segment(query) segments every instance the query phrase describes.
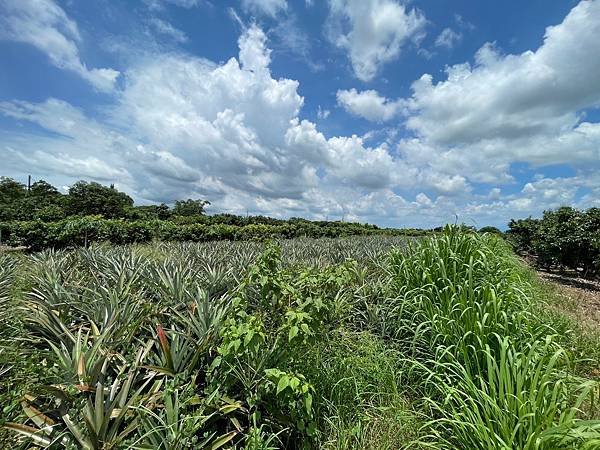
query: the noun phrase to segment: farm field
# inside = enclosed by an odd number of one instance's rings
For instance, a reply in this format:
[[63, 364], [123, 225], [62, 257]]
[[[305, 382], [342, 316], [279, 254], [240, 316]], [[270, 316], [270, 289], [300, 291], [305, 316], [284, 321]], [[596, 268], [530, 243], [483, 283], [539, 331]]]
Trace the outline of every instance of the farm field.
[[502, 237], [449, 227], [430, 237], [364, 236], [330, 239], [298, 238], [267, 243], [218, 241], [201, 243], [167, 242], [121, 246], [98, 244], [73, 250], [46, 250], [32, 254], [0, 253], [0, 403], [2, 407], [0, 448], [164, 449], [275, 448], [371, 449], [429, 448], [446, 449], [600, 449], [600, 334], [563, 313], [559, 297], [516, 257]]
[[600, 450], [600, 0], [540, 1], [280, 0], [0, 0], [0, 450]]

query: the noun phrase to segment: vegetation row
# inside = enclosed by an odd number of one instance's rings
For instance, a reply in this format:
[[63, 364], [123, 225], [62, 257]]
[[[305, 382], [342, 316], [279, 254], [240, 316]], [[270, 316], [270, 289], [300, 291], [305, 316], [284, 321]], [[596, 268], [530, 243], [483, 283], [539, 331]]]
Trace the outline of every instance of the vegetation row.
[[67, 194], [62, 194], [53, 186], [41, 179], [28, 187], [10, 178], [0, 177], [0, 244], [11, 246], [24, 246], [32, 250], [85, 246], [92, 242], [104, 241], [116, 244], [142, 243], [153, 240], [176, 241], [246, 240], [251, 239], [310, 237], [336, 237], [372, 234], [397, 234], [415, 236], [427, 234], [424, 230], [408, 229], [402, 230], [382, 229], [374, 225], [336, 221], [312, 221], [296, 218], [286, 220], [260, 216], [242, 216], [230, 214], [207, 215], [204, 209], [208, 201], [191, 199], [175, 201], [173, 207], [163, 204], [157, 205], [135, 206], [132, 198], [112, 186], [108, 187], [97, 183], [81, 181], [70, 187]]
[[371, 236], [340, 239], [293, 239], [277, 245], [252, 242], [167, 243], [127, 246], [94, 245], [67, 251], [48, 250], [30, 255], [4, 254], [0, 266], [1, 330], [0, 368], [5, 446], [99, 449], [129, 449], [242, 448], [250, 450], [282, 448], [365, 449], [429, 448], [446, 449], [594, 449], [600, 445], [600, 412], [597, 405], [600, 340], [583, 341], [577, 329], [562, 316], [549, 314], [543, 301], [547, 296], [530, 271], [517, 260], [506, 243], [493, 235], [472, 233], [450, 227], [442, 233], [414, 242], [399, 237]]
[[541, 219], [530, 218], [510, 221], [508, 235], [518, 251], [531, 254], [536, 256], [538, 265], [547, 269], [555, 268], [575, 270], [587, 276], [592, 276], [600, 273], [600, 208], [591, 208], [584, 211], [569, 207], [562, 207], [558, 209], [546, 211]]
[[85, 246], [93, 242], [109, 242], [115, 244], [144, 243], [155, 240], [166, 241], [183, 241], [198, 242], [220, 240], [259, 240], [275, 238], [318, 237], [339, 237], [357, 235], [396, 235], [417, 236], [424, 235], [426, 231], [409, 229], [400, 230], [375, 228], [356, 223], [334, 222], [315, 222], [299, 220], [274, 224], [252, 224], [239, 226], [226, 224], [176, 223], [169, 220], [141, 220], [131, 221], [119, 219], [107, 219], [97, 216], [73, 217], [53, 222], [32, 221], [0, 222], [0, 243], [10, 246], [24, 246], [31, 250]]

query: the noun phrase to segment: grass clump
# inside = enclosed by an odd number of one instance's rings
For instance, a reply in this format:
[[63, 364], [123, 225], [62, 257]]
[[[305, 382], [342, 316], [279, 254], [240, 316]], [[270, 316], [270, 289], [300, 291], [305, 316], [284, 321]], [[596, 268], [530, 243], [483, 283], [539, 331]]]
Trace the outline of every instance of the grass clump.
[[322, 401], [318, 403], [317, 416], [320, 417], [318, 441], [323, 448], [332, 449], [393, 449], [402, 448], [417, 435], [418, 421], [410, 404], [407, 390], [400, 383], [400, 354], [379, 337], [367, 331], [357, 331], [340, 328], [331, 332], [327, 337], [314, 343], [306, 352], [301, 364], [303, 372], [314, 383], [315, 389], [322, 397]]
[[531, 287], [522, 276], [520, 268], [504, 243], [496, 238], [462, 233], [449, 229], [441, 236], [421, 242], [404, 253], [398, 252], [392, 254], [389, 261], [394, 290], [398, 295], [389, 314], [396, 323], [396, 336], [410, 342], [406, 348], [408, 373], [419, 373], [426, 411], [431, 418], [425, 425], [426, 436], [422, 441], [433, 448], [508, 449], [567, 449], [599, 444], [600, 421], [587, 420], [581, 406], [594, 401], [598, 393], [598, 384], [574, 376], [569, 351], [563, 347], [551, 324], [541, 322], [535, 315], [536, 302], [531, 296]]

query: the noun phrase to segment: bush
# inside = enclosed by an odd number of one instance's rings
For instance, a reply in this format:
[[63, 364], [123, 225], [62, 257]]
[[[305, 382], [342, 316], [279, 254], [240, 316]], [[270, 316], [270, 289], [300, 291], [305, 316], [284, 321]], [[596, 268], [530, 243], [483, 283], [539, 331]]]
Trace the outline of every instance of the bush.
[[[1, 242], [13, 246], [24, 246], [34, 251], [50, 248], [67, 248], [85, 246], [92, 242], [109, 242], [117, 245], [148, 242], [152, 240], [201, 242], [223, 240], [261, 240], [281, 238], [310, 237], [314, 238], [327, 237], [331, 238], [360, 235], [424, 235], [422, 230], [381, 229], [374, 226], [355, 223], [335, 222], [314, 222], [296, 219], [288, 221], [250, 216], [247, 221], [233, 220], [239, 216], [223, 215], [219, 216], [199, 216], [177, 217], [172, 220], [141, 220], [107, 219], [100, 216], [70, 217], [56, 222], [32, 221], [18, 221], [0, 222]], [[230, 223], [220, 223], [221, 218]]]
[[508, 233], [511, 241], [518, 251], [532, 253], [537, 256], [537, 264], [545, 268], [567, 268], [578, 271], [583, 271], [584, 275], [594, 275], [600, 273], [600, 208], [591, 208], [586, 211], [582, 211], [569, 207], [563, 207], [556, 210], [545, 211], [541, 219], [510, 220]]
[[496, 227], [490, 226], [486, 226], [479, 229], [479, 233], [488, 233], [501, 235], [503, 234], [501, 230], [500, 230]]

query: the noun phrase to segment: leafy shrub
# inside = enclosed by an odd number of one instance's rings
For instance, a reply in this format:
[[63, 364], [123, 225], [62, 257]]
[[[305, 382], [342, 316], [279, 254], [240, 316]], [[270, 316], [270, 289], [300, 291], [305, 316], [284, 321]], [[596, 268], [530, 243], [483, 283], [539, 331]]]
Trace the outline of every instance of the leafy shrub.
[[50, 248], [69, 248], [88, 245], [93, 242], [109, 242], [117, 245], [148, 242], [152, 240], [200, 242], [222, 240], [265, 240], [279, 238], [312, 237], [312, 238], [363, 235], [420, 235], [423, 231], [382, 229], [361, 224], [334, 222], [315, 223], [307, 221], [279, 221], [272, 223], [265, 218], [264, 223], [241, 223], [240, 225], [221, 223], [207, 219], [202, 223], [191, 221], [106, 219], [100, 216], [87, 216], [83, 217], [72, 217], [55, 222], [25, 221], [0, 222], [0, 236], [3, 243], [14, 246], [24, 246], [34, 251]]
[[501, 235], [503, 234], [501, 230], [496, 227], [490, 226], [486, 226], [479, 229], [479, 233], [488, 233]]
[[591, 208], [586, 211], [581, 211], [568, 207], [563, 207], [556, 210], [544, 212], [542, 219], [511, 220], [508, 233], [512, 242], [519, 251], [532, 253], [536, 255], [538, 264], [546, 268], [558, 267], [582, 271], [584, 275], [593, 275], [600, 272], [600, 247], [599, 243], [600, 223], [600, 208]]

